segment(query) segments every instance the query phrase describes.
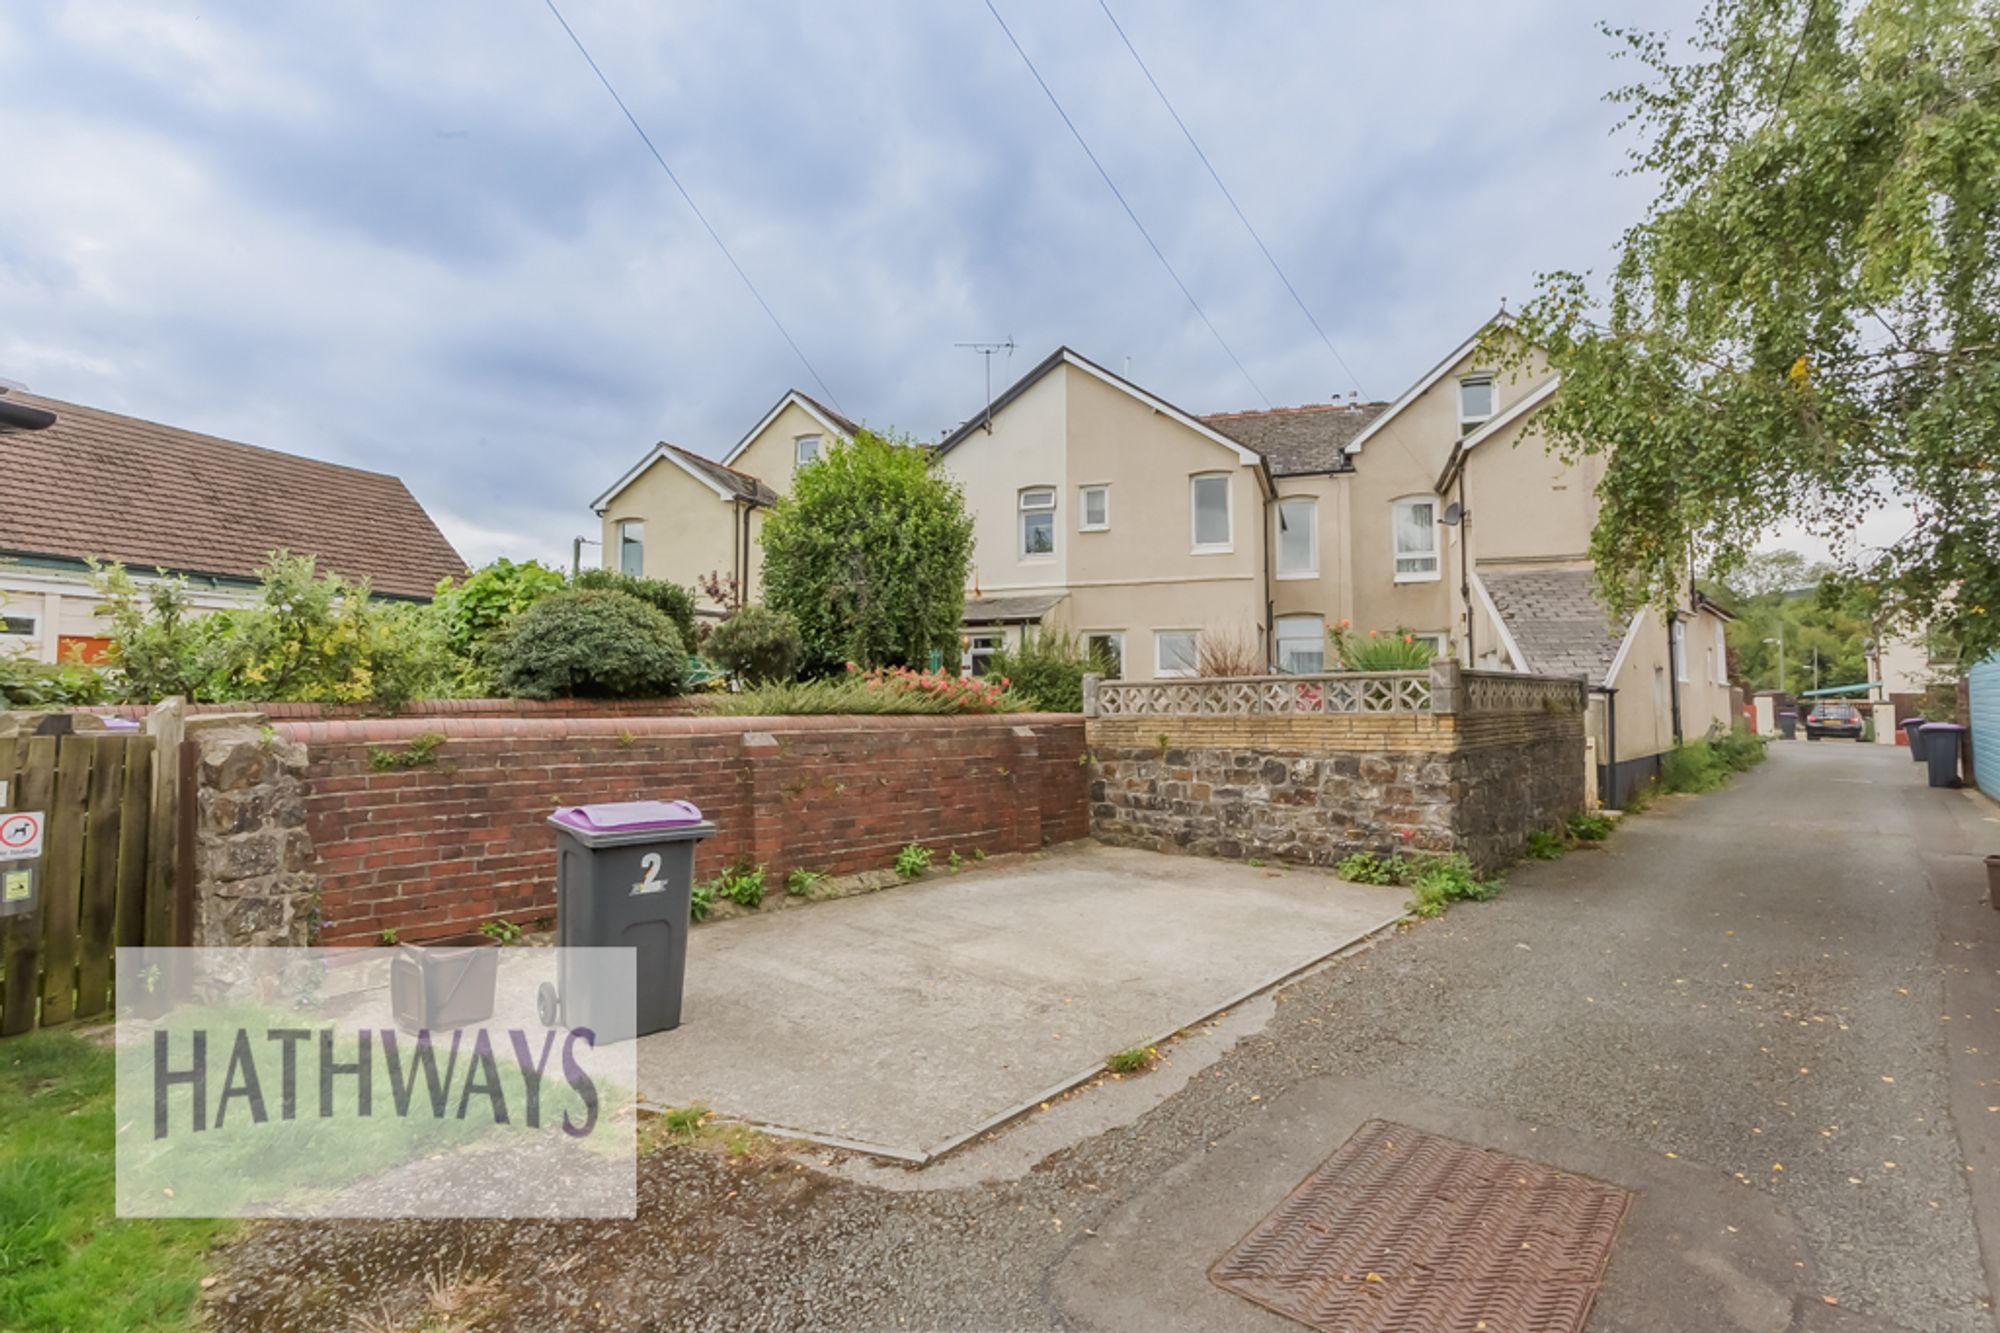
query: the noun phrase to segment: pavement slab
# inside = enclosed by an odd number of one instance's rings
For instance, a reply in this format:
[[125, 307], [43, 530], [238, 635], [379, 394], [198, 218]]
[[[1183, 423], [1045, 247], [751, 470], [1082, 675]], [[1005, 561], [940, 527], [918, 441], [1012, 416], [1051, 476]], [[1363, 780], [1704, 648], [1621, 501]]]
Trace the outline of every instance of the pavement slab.
[[655, 1105], [703, 1104], [724, 1117], [909, 1161], [923, 1161], [1095, 1074], [1111, 1052], [1157, 1042], [1319, 961], [1402, 917], [1406, 891], [1350, 884], [1321, 872], [1269, 868], [1081, 844], [1029, 860], [767, 917], [725, 921], [692, 933], [683, 1026], [640, 1041], [641, 1093]]

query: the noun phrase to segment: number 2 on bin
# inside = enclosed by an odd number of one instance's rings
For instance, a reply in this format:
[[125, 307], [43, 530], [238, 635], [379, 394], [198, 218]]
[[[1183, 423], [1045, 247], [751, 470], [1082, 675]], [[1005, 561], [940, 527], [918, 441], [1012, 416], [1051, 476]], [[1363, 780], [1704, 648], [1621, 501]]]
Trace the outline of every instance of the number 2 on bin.
[[643, 879], [632, 887], [631, 894], [635, 896], [663, 892], [669, 886], [659, 878], [663, 863], [661, 855], [656, 852], [644, 854], [641, 862], [644, 873]]

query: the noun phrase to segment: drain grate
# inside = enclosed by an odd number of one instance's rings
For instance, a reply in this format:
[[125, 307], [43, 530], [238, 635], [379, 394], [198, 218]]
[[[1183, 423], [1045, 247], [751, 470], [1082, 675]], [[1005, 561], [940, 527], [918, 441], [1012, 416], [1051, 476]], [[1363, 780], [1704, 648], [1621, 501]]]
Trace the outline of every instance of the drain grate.
[[1598, 1289], [1630, 1194], [1621, 1188], [1401, 1125], [1375, 1120], [1364, 1125], [1210, 1270], [1217, 1286], [1314, 1328], [1342, 1333], [1580, 1333]]

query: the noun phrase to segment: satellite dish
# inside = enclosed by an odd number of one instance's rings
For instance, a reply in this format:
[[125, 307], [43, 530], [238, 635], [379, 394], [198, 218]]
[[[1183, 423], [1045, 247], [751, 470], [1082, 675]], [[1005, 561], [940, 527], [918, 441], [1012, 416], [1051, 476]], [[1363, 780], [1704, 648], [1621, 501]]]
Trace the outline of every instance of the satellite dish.
[[1447, 526], [1456, 526], [1462, 521], [1464, 514], [1461, 504], [1455, 500], [1448, 504], [1441, 517], [1440, 522]]

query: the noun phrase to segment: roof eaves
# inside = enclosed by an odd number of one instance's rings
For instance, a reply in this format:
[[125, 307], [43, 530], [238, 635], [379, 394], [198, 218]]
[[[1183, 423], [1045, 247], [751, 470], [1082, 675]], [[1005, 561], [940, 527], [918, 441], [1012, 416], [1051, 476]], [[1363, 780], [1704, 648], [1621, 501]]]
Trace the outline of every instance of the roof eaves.
[[795, 403], [815, 419], [828, 431], [838, 437], [850, 437], [859, 428], [842, 415], [832, 412], [798, 389], [788, 389], [767, 413], [737, 443], [720, 461], [725, 466], [730, 466], [787, 406]]
[[1457, 363], [1472, 352], [1494, 327], [1515, 327], [1514, 318], [1503, 310], [1487, 320], [1470, 336], [1408, 388], [1350, 442], [1344, 447], [1347, 454], [1357, 454], [1364, 443], [1405, 408], [1433, 386]]
[[1532, 390], [1507, 408], [1486, 421], [1480, 427], [1456, 442], [1438, 479], [1437, 490], [1441, 495], [1447, 490], [1456, 473], [1463, 465], [1465, 455], [1474, 447], [1534, 410], [1553, 395], [1560, 383], [1561, 375], [1557, 373], [1548, 376]]

